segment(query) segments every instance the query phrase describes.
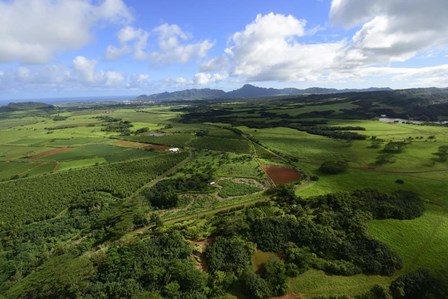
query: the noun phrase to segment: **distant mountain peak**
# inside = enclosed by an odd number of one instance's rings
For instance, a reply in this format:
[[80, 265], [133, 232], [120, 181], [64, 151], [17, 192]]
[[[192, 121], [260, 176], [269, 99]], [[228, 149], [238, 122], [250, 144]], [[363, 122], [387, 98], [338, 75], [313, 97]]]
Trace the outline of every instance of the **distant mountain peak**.
[[136, 98], [137, 100], [144, 101], [151, 100], [149, 101], [182, 100], [210, 100], [228, 98], [230, 99], [235, 98], [249, 98], [262, 97], [287, 96], [317, 94], [331, 94], [351, 92], [376, 91], [392, 90], [389, 88], [379, 88], [357, 89], [345, 89], [341, 90], [330, 88], [311, 87], [306, 89], [288, 88], [279, 89], [260, 87], [247, 83], [240, 88], [229, 92], [225, 92], [221, 90], [208, 88], [200, 89], [189, 89], [172, 92], [165, 92], [149, 95], [142, 95]]

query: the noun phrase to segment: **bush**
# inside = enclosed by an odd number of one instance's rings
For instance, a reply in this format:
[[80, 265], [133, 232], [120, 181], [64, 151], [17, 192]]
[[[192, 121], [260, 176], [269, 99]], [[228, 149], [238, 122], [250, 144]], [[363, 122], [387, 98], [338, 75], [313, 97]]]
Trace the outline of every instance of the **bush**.
[[314, 181], [319, 181], [319, 177], [317, 175], [313, 175], [312, 177], [311, 175], [311, 180]]
[[394, 299], [408, 299], [431, 298], [447, 298], [448, 294], [447, 291], [442, 288], [441, 284], [428, 270], [424, 269], [420, 269], [414, 272], [402, 275], [400, 277], [393, 281], [390, 287], [390, 291]]
[[327, 174], [337, 174], [342, 173], [346, 171], [348, 167], [348, 163], [347, 162], [342, 160], [337, 160], [339, 161], [327, 161], [323, 162], [319, 169], [320, 172]]

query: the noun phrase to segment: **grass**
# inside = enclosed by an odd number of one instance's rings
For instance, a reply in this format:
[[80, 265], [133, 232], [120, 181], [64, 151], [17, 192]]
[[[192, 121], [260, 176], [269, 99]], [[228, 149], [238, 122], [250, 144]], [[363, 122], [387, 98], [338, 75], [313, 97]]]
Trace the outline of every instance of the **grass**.
[[371, 222], [369, 228], [369, 232], [372, 236], [388, 245], [402, 257], [404, 263], [403, 272], [409, 272], [421, 268], [428, 268], [435, 272], [446, 281], [448, 281], [448, 270], [446, 266], [448, 263], [448, 215], [445, 210], [435, 206], [429, 206], [429, 208], [422, 217], [412, 220], [376, 220]]
[[304, 295], [304, 298], [311, 298], [319, 296], [336, 295], [346, 295], [353, 296], [361, 294], [371, 289], [375, 284], [386, 285], [390, 284], [391, 278], [382, 276], [369, 276], [360, 274], [358, 275], [348, 276], [326, 275], [323, 271], [313, 270], [308, 270], [308, 271], [288, 281], [288, 292], [300, 293]]
[[276, 256], [276, 254], [272, 252], [265, 252], [260, 250], [256, 250], [252, 257], [251, 262], [252, 260], [252, 268], [254, 272], [256, 272], [260, 270], [263, 265], [267, 262], [270, 257], [272, 257]]
[[204, 137], [197, 137], [191, 142], [191, 146], [200, 149], [205, 149], [217, 151], [228, 152], [240, 153], [242, 154], [246, 153], [250, 153], [250, 147], [248, 141], [242, 138], [232, 138], [218, 137], [206, 136]]
[[161, 136], [125, 136], [121, 139], [132, 141], [147, 143], [151, 143], [164, 145], [171, 146], [182, 147], [187, 146], [194, 136], [191, 134], [180, 133], [182, 134], [169, 134]]
[[448, 282], [448, 271], [445, 266], [448, 262], [448, 222], [448, 216], [444, 210], [434, 206], [430, 206], [422, 217], [411, 220], [375, 220], [370, 222], [369, 229], [369, 234], [373, 237], [386, 244], [403, 258], [403, 268], [390, 277], [377, 275], [369, 276], [362, 274], [351, 276], [328, 275], [321, 271], [310, 270], [289, 281], [289, 291], [303, 293], [306, 298], [328, 295], [357, 295], [367, 291], [376, 284], [387, 286], [401, 274], [411, 272], [419, 268], [431, 269], [436, 275]]
[[222, 187], [218, 193], [218, 195], [224, 198], [226, 198], [236, 196], [241, 196], [261, 191], [262, 190], [260, 187], [240, 182], [236, 182], [232, 180], [226, 179], [224, 179], [219, 181], [219, 185]]
[[[421, 267], [429, 268], [448, 281], [448, 270], [444, 267], [448, 262], [448, 203], [446, 196], [448, 189], [448, 163], [435, 163], [432, 159], [439, 146], [448, 145], [447, 129], [443, 127], [399, 124], [388, 124], [370, 120], [339, 120], [331, 119], [329, 126], [361, 126], [367, 130], [358, 133], [390, 141], [401, 141], [410, 137], [414, 140], [408, 145], [403, 153], [394, 155], [394, 163], [379, 165], [375, 164], [376, 159], [381, 153], [381, 148], [373, 149], [370, 140], [348, 142], [310, 134], [287, 128], [274, 128], [258, 129], [239, 127], [243, 132], [252, 136], [270, 149], [298, 158], [297, 166], [312, 175], [318, 175], [320, 179], [297, 191], [299, 196], [308, 197], [332, 192], [347, 191], [368, 187], [380, 189], [385, 192], [406, 189], [419, 192], [427, 203], [428, 211], [418, 219], [401, 221], [397, 220], [372, 221], [369, 226], [369, 235], [387, 244], [403, 258], [405, 268], [391, 277], [357, 275], [348, 277], [344, 276], [327, 275], [321, 271], [310, 270], [289, 281], [289, 291], [303, 293], [307, 299], [314, 296], [342, 294], [356, 295], [366, 291], [376, 284], [387, 285], [400, 274]], [[210, 194], [185, 195], [182, 207], [163, 214], [163, 220], [204, 216], [226, 208], [263, 200], [262, 194], [251, 194], [256, 188], [237, 178], [267, 179], [252, 155], [256, 154], [260, 161], [282, 164], [266, 149], [245, 139], [229, 130], [218, 127], [228, 124], [195, 124], [177, 123], [180, 113], [171, 111], [171, 106], [155, 106], [138, 109], [93, 109], [59, 113], [69, 118], [64, 121], [55, 121], [43, 114], [32, 115], [20, 112], [11, 114], [9, 118], [0, 119], [0, 180], [8, 179], [17, 174], [31, 178], [2, 183], [2, 192], [9, 192], [3, 186], [20, 182], [22, 188], [27, 180], [39, 180], [41, 186], [52, 183], [53, 175], [40, 176], [55, 170], [64, 175], [72, 168], [75, 174], [91, 168], [79, 169], [101, 163], [124, 161], [148, 157], [157, 153], [137, 149], [114, 146], [118, 133], [103, 132], [101, 122], [95, 116], [107, 115], [129, 121], [134, 125], [131, 130], [148, 127], [151, 133], [162, 132], [163, 136], [120, 136], [126, 140], [180, 147], [192, 147], [197, 149], [195, 158], [180, 169], [173, 177], [189, 175], [214, 168], [214, 175], [222, 188], [219, 193], [223, 197], [243, 196], [219, 201]], [[10, 216], [2, 216], [3, 220], [32, 212], [39, 219], [53, 216], [71, 195], [53, 199], [50, 205], [42, 201], [42, 196], [35, 195], [37, 204], [31, 207], [18, 201], [21, 210], [17, 214], [9, 204], [3, 207]], [[267, 111], [277, 113], [280, 117], [254, 119], [254, 122], [264, 123], [281, 119], [281, 113], [295, 116], [314, 111], [339, 110], [355, 108], [351, 103], [334, 103], [327, 105], [301, 107], [294, 103], [283, 106], [273, 105]], [[318, 168], [323, 161], [344, 159], [349, 161], [348, 172], [338, 175], [325, 175], [318, 172]], [[257, 117], [259, 113], [237, 103], [221, 104], [234, 110], [236, 117]], [[72, 150], [28, 161], [27, 157], [50, 150], [56, 147], [73, 147]], [[254, 269], [258, 269], [272, 254], [258, 251], [253, 256]], [[198, 130], [208, 130], [208, 135], [204, 137], [194, 136]], [[49, 131], [45, 128], [53, 128], [62, 125], [74, 127]], [[38, 210], [47, 209], [53, 212], [40, 215]], [[136, 185], [131, 186], [121, 193], [128, 194]], [[398, 179], [404, 180], [404, 184], [394, 183]], [[128, 180], [126, 176], [120, 176], [121, 180]]]
[[267, 177], [256, 161], [252, 159], [248, 161], [229, 161], [229, 163], [224, 164], [220, 166], [216, 173], [217, 176], [234, 177], [241, 177], [252, 178], [263, 179]]

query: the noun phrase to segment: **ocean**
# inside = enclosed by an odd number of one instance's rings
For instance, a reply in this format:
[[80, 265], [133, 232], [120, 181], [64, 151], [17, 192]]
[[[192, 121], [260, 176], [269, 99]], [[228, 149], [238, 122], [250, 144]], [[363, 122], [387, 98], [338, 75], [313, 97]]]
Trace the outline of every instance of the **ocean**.
[[109, 101], [118, 101], [116, 102], [127, 100], [131, 100], [136, 98], [138, 96], [131, 96], [102, 96], [80, 97], [75, 97], [53, 98], [43, 98], [31, 99], [9, 100], [0, 100], [0, 106], [4, 106], [11, 102], [41, 102], [49, 104], [60, 104], [67, 103], [86, 102]]

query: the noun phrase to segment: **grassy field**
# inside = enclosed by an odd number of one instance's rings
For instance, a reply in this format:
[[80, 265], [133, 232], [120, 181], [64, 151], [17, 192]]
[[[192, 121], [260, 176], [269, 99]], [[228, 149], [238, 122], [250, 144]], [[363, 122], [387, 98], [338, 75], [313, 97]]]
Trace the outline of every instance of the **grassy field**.
[[369, 233], [377, 239], [387, 244], [400, 255], [404, 262], [404, 268], [390, 277], [384, 276], [372, 276], [360, 275], [348, 276], [326, 275], [323, 271], [310, 270], [289, 281], [289, 287], [292, 292], [299, 292], [305, 294], [305, 298], [330, 294], [335, 294], [357, 295], [367, 291], [376, 284], [387, 286], [402, 273], [409, 272], [422, 268], [430, 269], [445, 280], [448, 280], [448, 272], [445, 266], [448, 261], [448, 257], [446, 253], [448, 249], [448, 215], [437, 207], [430, 207], [428, 211], [421, 217], [413, 220], [376, 220], [371, 222], [369, 228]]
[[[215, 107], [228, 109], [232, 114], [217, 117], [216, 122], [182, 123], [182, 113], [178, 108], [185, 106], [155, 105], [148, 107], [77, 109], [69, 109], [51, 113], [37, 112], [30, 113], [18, 111], [0, 119], [0, 184], [2, 189], [0, 223], [28, 223], [52, 218], [63, 210], [83, 192], [100, 189], [123, 198], [132, 195], [145, 185], [162, 173], [185, 159], [174, 173], [163, 179], [191, 178], [207, 172], [211, 176], [203, 192], [183, 192], [180, 196], [180, 205], [174, 209], [161, 211], [159, 216], [167, 223], [205, 216], [229, 209], [265, 200], [267, 196], [257, 192], [267, 188], [267, 177], [259, 164], [286, 165], [303, 170], [314, 178], [296, 187], [296, 194], [304, 198], [336, 192], [351, 191], [362, 188], [373, 188], [388, 192], [405, 189], [420, 193], [428, 209], [421, 218], [410, 220], [371, 220], [368, 229], [370, 236], [385, 243], [403, 258], [404, 268], [389, 277], [360, 275], [348, 276], [328, 275], [321, 271], [310, 270], [288, 281], [288, 292], [304, 293], [305, 298], [337, 294], [354, 295], [361, 294], [376, 284], [387, 286], [399, 275], [421, 268], [428, 268], [448, 282], [448, 271], [445, 266], [448, 262], [448, 162], [436, 161], [436, 152], [443, 146], [448, 146], [448, 128], [440, 126], [383, 123], [375, 120], [356, 120], [338, 119], [346, 109], [353, 109], [359, 106], [349, 102], [335, 103], [334, 99], [327, 105], [304, 105], [300, 103], [253, 103], [253, 108], [248, 108], [247, 103], [217, 103]], [[309, 113], [335, 110], [326, 125], [330, 127], [359, 126], [366, 130], [354, 131], [368, 137], [364, 140], [344, 140], [326, 137], [280, 126], [268, 128], [241, 126], [241, 119], [253, 119], [253, 123], [263, 125], [290, 117], [298, 121], [310, 120]], [[168, 155], [162, 150], [146, 150], [142, 147], [120, 146], [119, 140], [126, 140], [182, 148], [183, 154]], [[343, 160], [348, 162], [348, 169], [343, 173], [333, 175], [322, 173], [319, 168], [323, 161]], [[388, 142], [406, 142], [403, 152], [388, 154], [388, 161], [379, 163]], [[273, 254], [257, 251], [251, 260], [255, 271]], [[109, 123], [119, 124], [125, 121], [131, 123], [127, 132], [108, 128]], [[55, 115], [68, 118], [62, 121], [55, 120]], [[209, 184], [213, 180], [218, 187]], [[263, 113], [272, 113], [264, 118]]]
[[224, 179], [219, 182], [219, 185], [222, 187], [218, 193], [218, 195], [225, 198], [237, 196], [241, 196], [257, 192], [262, 191], [262, 188], [261, 188], [249, 183], [240, 182], [236, 182], [231, 180], [225, 179]]
[[438, 206], [429, 206], [427, 211], [422, 217], [412, 220], [399, 221], [395, 220], [373, 221], [369, 228], [369, 233], [376, 238], [388, 244], [404, 259], [404, 266], [403, 271], [412, 271], [422, 267], [430, 269], [448, 281], [448, 270], [445, 265], [448, 263], [448, 256], [446, 253], [448, 250], [448, 215], [445, 210]]

